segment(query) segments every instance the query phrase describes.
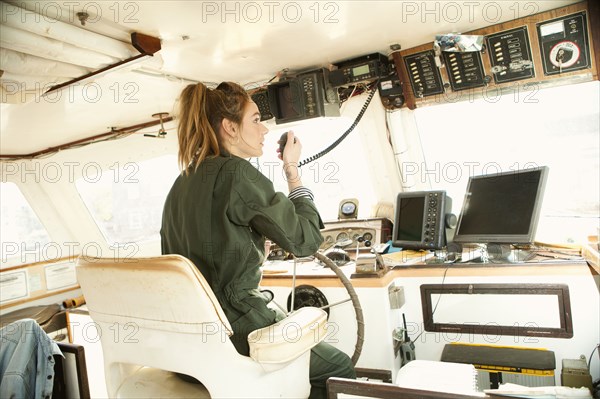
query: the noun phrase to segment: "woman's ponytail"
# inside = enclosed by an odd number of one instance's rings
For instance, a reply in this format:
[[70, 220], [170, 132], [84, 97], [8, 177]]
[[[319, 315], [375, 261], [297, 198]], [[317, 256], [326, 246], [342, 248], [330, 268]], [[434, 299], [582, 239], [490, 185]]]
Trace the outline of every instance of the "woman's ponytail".
[[244, 89], [238, 84], [230, 82], [223, 82], [214, 90], [209, 89], [202, 83], [193, 84], [186, 86], [179, 97], [178, 128], [179, 149], [178, 160], [180, 167], [186, 175], [190, 169], [195, 170], [204, 159], [221, 155], [223, 147], [220, 142], [219, 127], [224, 117], [237, 124], [241, 124], [245, 105], [252, 100]]
[[188, 85], [182, 92], [179, 101], [179, 114], [178, 135], [179, 147], [178, 162], [183, 172], [187, 174], [189, 169], [196, 169], [201, 162], [208, 157], [220, 155], [220, 149], [217, 134], [211, 126], [207, 113], [207, 109], [210, 103], [210, 90], [202, 83]]

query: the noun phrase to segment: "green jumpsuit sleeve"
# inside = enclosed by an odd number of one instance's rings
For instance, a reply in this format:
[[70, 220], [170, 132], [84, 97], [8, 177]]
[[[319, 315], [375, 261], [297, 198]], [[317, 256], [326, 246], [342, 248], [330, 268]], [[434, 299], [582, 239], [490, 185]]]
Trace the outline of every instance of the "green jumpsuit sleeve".
[[[302, 197], [291, 200], [281, 192], [275, 192], [272, 182], [259, 172], [255, 170], [254, 174], [250, 171], [239, 174], [240, 178], [232, 187], [227, 215], [232, 222], [239, 225], [248, 226], [257, 232], [278, 244], [281, 248], [298, 256], [308, 256], [314, 254], [319, 248], [323, 240], [320, 230], [323, 224], [319, 214], [312, 200], [306, 197]], [[242, 168], [253, 167], [249, 162], [247, 166], [241, 164]]]

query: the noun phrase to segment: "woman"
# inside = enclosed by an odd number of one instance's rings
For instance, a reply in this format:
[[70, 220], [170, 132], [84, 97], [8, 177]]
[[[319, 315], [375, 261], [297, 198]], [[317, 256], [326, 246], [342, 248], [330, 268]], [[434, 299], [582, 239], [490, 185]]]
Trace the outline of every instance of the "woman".
[[[247, 356], [249, 352], [247, 337], [249, 332], [272, 324], [279, 320], [276, 312], [267, 306], [268, 300], [257, 288], [261, 279], [260, 267], [265, 255], [265, 238], [272, 240], [284, 249], [298, 256], [308, 256], [317, 251], [323, 239], [320, 233], [323, 224], [313, 201], [313, 194], [302, 185], [297, 165], [301, 150], [301, 142], [290, 132], [283, 152], [278, 155], [282, 159], [289, 190], [288, 196], [274, 191], [273, 184], [244, 158], [257, 157], [263, 154], [264, 137], [269, 130], [261, 123], [259, 109], [242, 87], [234, 83], [223, 82], [213, 91], [200, 83], [187, 86], [180, 96], [178, 133], [179, 147], [179, 161], [182, 172], [175, 182], [166, 200], [162, 219], [161, 240], [163, 254], [180, 254], [194, 262], [212, 288], [234, 330], [232, 341], [238, 352]], [[311, 398], [326, 397], [325, 382], [331, 376], [354, 378], [355, 374], [351, 361], [346, 354], [323, 342], [312, 349], [310, 366]]]

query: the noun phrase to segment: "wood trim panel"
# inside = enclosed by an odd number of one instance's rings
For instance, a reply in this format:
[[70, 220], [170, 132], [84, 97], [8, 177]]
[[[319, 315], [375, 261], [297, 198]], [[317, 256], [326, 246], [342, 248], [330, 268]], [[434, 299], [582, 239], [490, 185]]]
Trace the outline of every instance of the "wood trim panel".
[[[552, 275], [559, 276], [591, 276], [591, 272], [586, 262], [582, 261], [542, 262], [524, 265], [496, 264], [487, 267], [480, 264], [467, 264], [459, 265], [455, 264], [445, 265], [416, 265], [404, 266], [392, 269], [382, 277], [351, 278], [352, 285], [356, 288], [375, 288], [386, 287], [394, 280], [398, 278], [425, 277], [441, 277], [448, 267], [447, 277], [474, 277], [505, 276], [548, 276]], [[344, 287], [339, 279], [333, 276], [297, 276], [296, 281], [296, 286], [306, 284], [319, 288], [334, 287]], [[291, 272], [286, 274], [263, 275], [260, 287], [274, 287], [291, 286]]]
[[[80, 289], [79, 284], [53, 290], [48, 290], [45, 272], [45, 267], [66, 262], [74, 263], [79, 255], [74, 255], [55, 259], [19, 265], [0, 270], [1, 274], [13, 272], [21, 270], [26, 270], [29, 281], [27, 281], [28, 289], [34, 287], [37, 289], [29, 291], [28, 297], [11, 300], [4, 303], [0, 304], [0, 310], [2, 310], [37, 300], [62, 294]], [[34, 286], [31, 282], [34, 277], [39, 284]]]
[[595, 80], [600, 80], [600, 77], [598, 73], [598, 67], [600, 64], [600, 1], [594, 0], [589, 2], [588, 7], [589, 25], [591, 33], [592, 49], [593, 53], [592, 58], [595, 63], [596, 67], [594, 72], [594, 76]]
[[355, 367], [357, 378], [363, 378], [380, 380], [385, 383], [392, 383], [392, 373], [390, 370], [365, 368]]
[[38, 266], [43, 266], [45, 265], [59, 263], [67, 261], [74, 261], [81, 255], [77, 254], [72, 255], [55, 259], [46, 260], [42, 261], [17, 265], [1, 269], [0, 272], [12, 271], [17, 270], [23, 268], [30, 268]]
[[[56, 342], [63, 354], [71, 354], [74, 356], [75, 366], [75, 370], [73, 370], [67, 366], [68, 360], [58, 356], [56, 358], [56, 366], [59, 371], [55, 377], [53, 396], [58, 397], [66, 397], [67, 392], [65, 386], [67, 379], [71, 380], [76, 377], [78, 392], [78, 397], [82, 399], [87, 399], [91, 398], [89, 384], [84, 347], [80, 345], [62, 342]], [[77, 375], [71, 375], [71, 371], [75, 371]]]

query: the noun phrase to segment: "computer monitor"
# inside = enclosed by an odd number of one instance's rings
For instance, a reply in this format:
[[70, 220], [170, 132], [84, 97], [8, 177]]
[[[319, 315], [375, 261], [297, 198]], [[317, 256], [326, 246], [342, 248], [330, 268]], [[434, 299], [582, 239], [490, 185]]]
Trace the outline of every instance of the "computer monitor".
[[539, 218], [548, 171], [548, 167], [543, 166], [515, 171], [470, 177], [453, 242], [464, 243], [491, 244], [528, 244], [533, 243]]

